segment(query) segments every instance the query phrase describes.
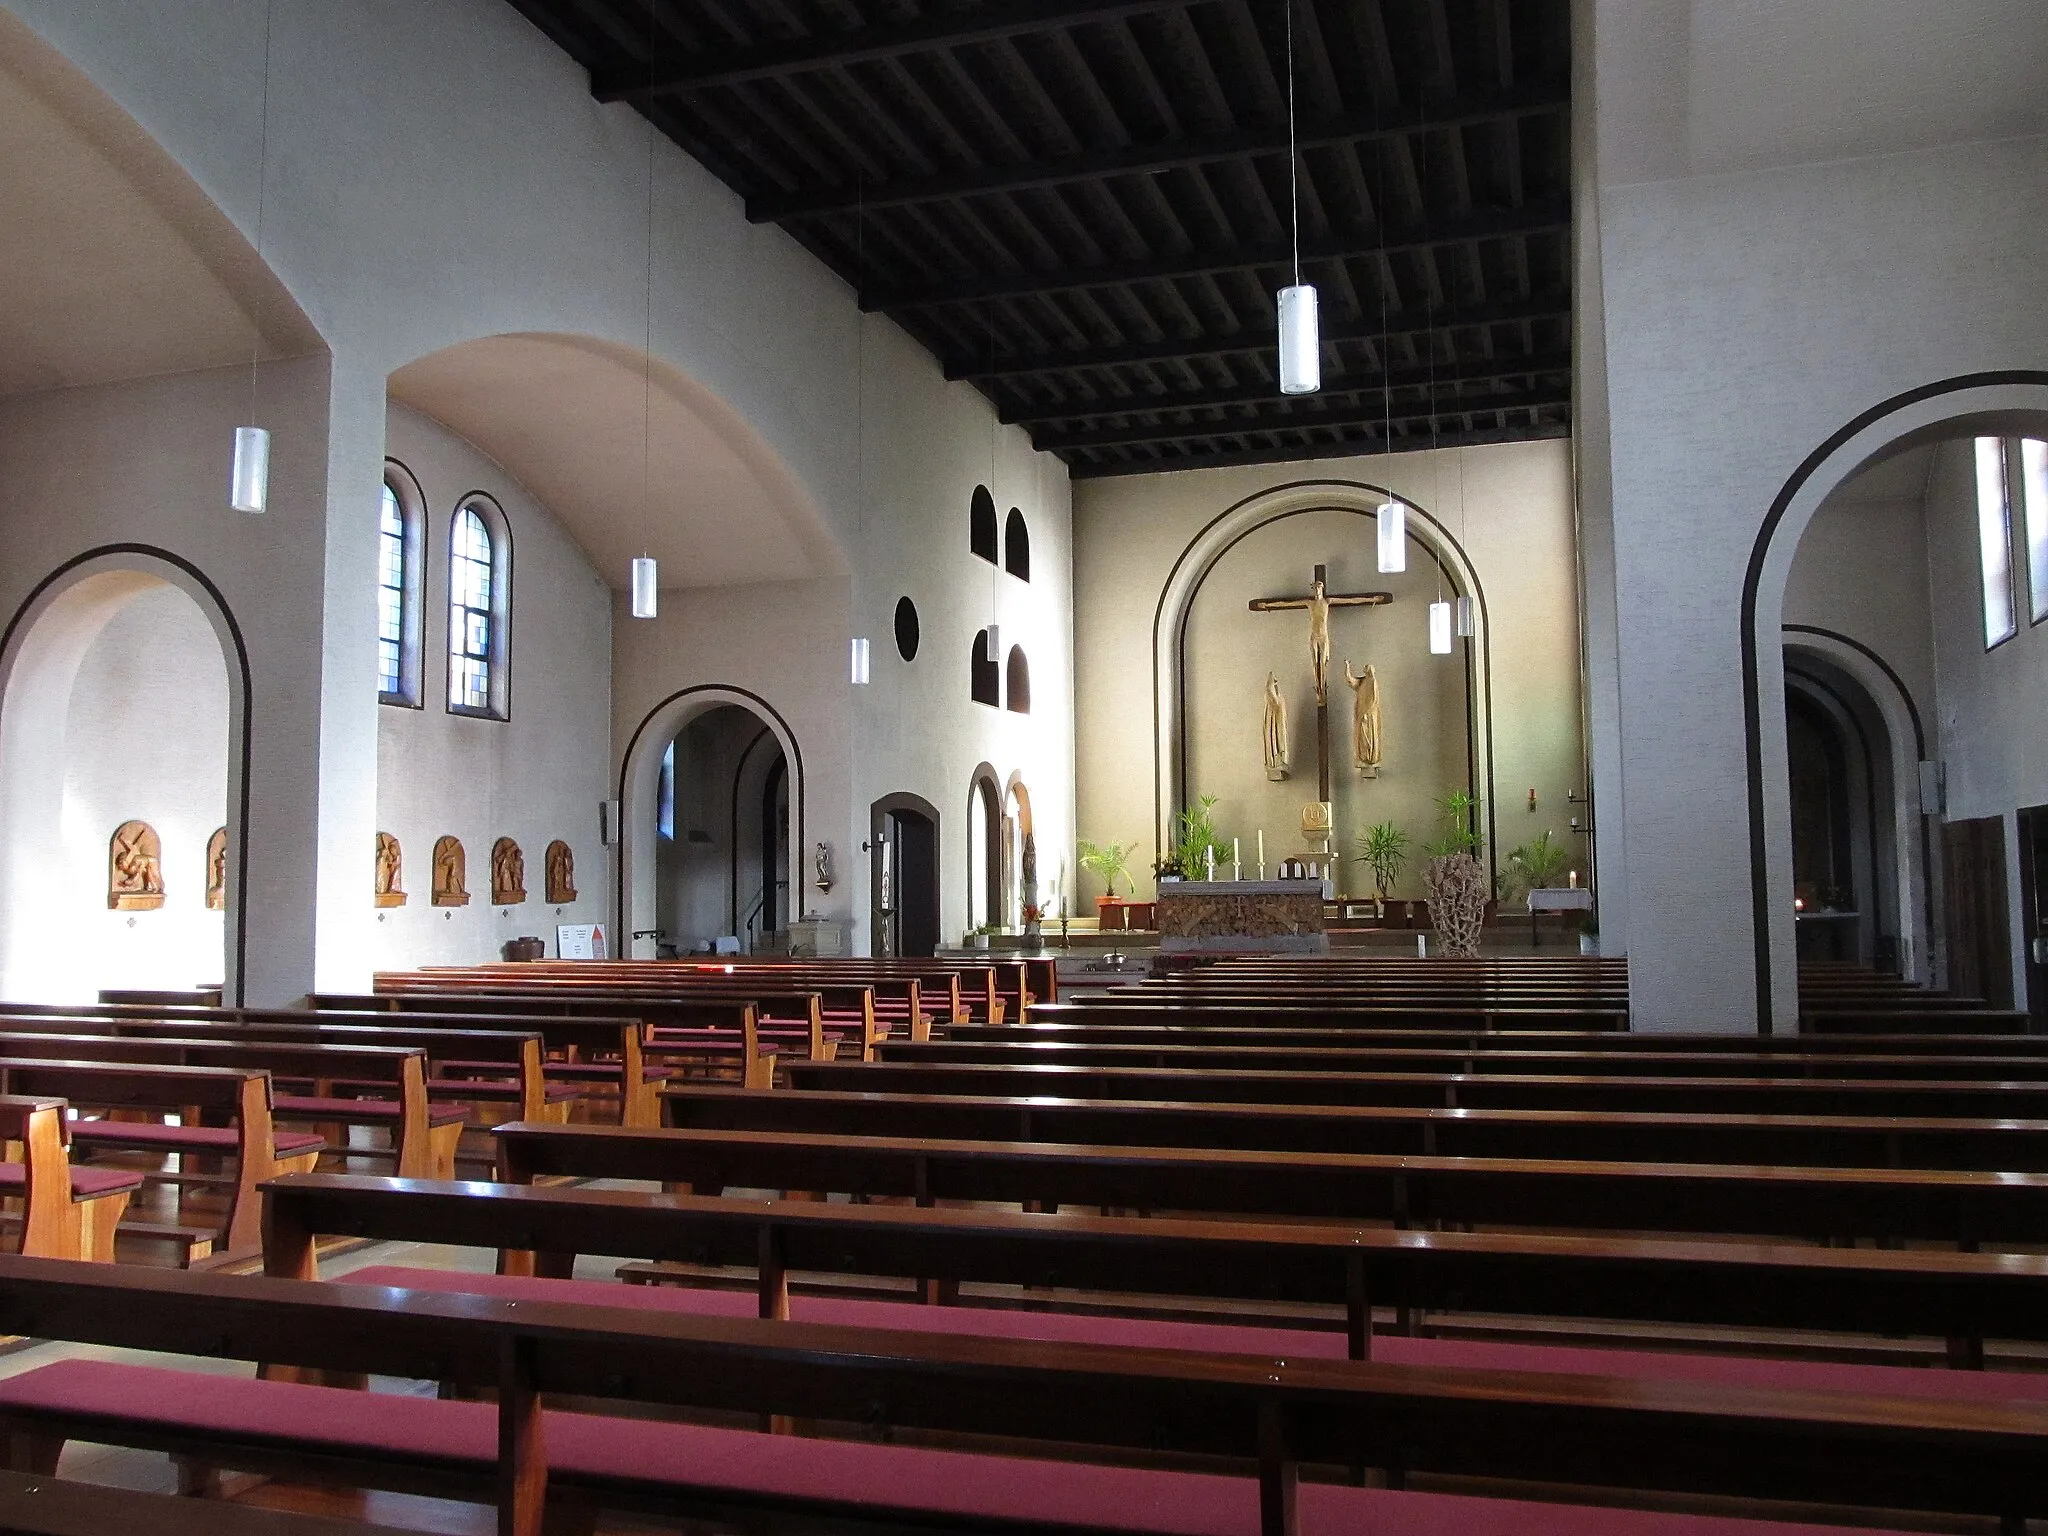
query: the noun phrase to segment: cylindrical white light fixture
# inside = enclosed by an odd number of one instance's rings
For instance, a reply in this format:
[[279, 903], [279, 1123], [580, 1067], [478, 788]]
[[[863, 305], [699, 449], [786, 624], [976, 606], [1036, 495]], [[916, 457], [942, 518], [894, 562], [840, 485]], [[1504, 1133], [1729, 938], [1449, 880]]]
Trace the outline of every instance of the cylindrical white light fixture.
[[237, 511], [259, 515], [266, 511], [269, 473], [270, 433], [265, 429], [244, 425], [235, 431], [231, 481], [231, 507]]
[[999, 624], [991, 624], [987, 629], [988, 641], [988, 652], [991, 659], [1000, 662], [1002, 658], [1000, 628]]
[[1439, 599], [1429, 605], [1429, 650], [1432, 655], [1450, 655], [1453, 648], [1453, 619], [1452, 606], [1449, 602]]
[[867, 686], [871, 680], [871, 640], [867, 637], [855, 637], [851, 639], [850, 656], [850, 678], [852, 685]]
[[631, 560], [631, 613], [635, 619], [654, 619], [658, 611], [658, 563], [653, 557], [643, 556]]
[[1320, 390], [1320, 345], [1317, 290], [1311, 285], [1298, 284], [1280, 289], [1277, 300], [1280, 391], [1285, 395], [1302, 395]]
[[1389, 500], [1377, 509], [1377, 564], [1379, 572], [1384, 574], [1404, 572], [1406, 568], [1406, 506], [1397, 500]]
[[1473, 597], [1461, 595], [1455, 599], [1454, 609], [1456, 634], [1462, 638], [1472, 638], [1476, 631], [1476, 614]]

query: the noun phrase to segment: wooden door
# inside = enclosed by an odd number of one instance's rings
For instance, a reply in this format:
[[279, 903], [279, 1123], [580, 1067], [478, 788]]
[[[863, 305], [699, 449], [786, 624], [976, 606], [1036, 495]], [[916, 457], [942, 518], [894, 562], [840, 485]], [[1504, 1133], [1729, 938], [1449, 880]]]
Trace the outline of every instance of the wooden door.
[[2012, 991], [2004, 829], [2002, 816], [1946, 822], [1942, 830], [1947, 913], [1948, 989], [1955, 994], [1983, 998], [1991, 1007], [2012, 1007]]
[[2020, 809], [2018, 816], [2022, 933], [2026, 951], [2024, 958], [2031, 1033], [2048, 1032], [2048, 805]]

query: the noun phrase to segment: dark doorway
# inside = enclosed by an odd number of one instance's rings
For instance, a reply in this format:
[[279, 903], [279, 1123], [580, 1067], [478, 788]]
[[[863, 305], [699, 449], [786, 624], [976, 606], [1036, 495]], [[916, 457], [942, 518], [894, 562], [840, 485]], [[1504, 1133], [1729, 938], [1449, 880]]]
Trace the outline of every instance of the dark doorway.
[[1958, 995], [1981, 998], [1997, 1009], [2012, 1007], [2012, 979], [2008, 946], [2009, 919], [2003, 818], [1997, 816], [1945, 823], [1942, 830], [1947, 916], [1948, 990]]
[[940, 938], [940, 887], [938, 810], [916, 795], [896, 794], [876, 802], [871, 811], [871, 951], [878, 957], [928, 957], [934, 954]]
[[2024, 807], [2017, 813], [2022, 907], [2022, 932], [2026, 946], [2027, 1003], [2031, 1033], [2048, 1033], [2048, 806]]

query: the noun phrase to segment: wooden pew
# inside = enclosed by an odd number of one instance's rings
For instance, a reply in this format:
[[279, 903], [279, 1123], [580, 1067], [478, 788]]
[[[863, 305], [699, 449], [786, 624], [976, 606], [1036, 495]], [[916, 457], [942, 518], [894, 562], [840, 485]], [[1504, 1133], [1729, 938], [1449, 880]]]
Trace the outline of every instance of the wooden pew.
[[1942, 1079], [1937, 1065], [1926, 1079], [1707, 1077], [1479, 1073], [1246, 1071], [1199, 1067], [1176, 1068], [886, 1063], [797, 1064], [788, 1069], [791, 1087], [898, 1093], [983, 1094], [1289, 1104], [1400, 1105], [1566, 1111], [1775, 1115], [1896, 1115], [1931, 1117], [2048, 1119], [2048, 1082]]
[[1873, 1049], [1850, 1053], [1630, 1051], [1613, 1047], [1586, 1051], [1521, 1048], [1517, 1036], [1493, 1036], [1480, 1048], [1378, 1046], [1354, 1033], [1343, 1043], [1268, 1043], [1249, 1031], [1222, 1042], [1185, 1031], [1162, 1043], [1096, 1037], [989, 1041], [969, 1037], [922, 1043], [888, 1042], [877, 1058], [893, 1064], [1042, 1065], [1093, 1067], [1187, 1067], [1229, 1071], [1399, 1071], [1576, 1075], [1926, 1078], [2034, 1081], [2048, 1079], [2048, 1057], [2025, 1055], [1888, 1055]]
[[112, 1532], [148, 1532], [152, 1536], [404, 1536], [395, 1528], [333, 1517], [298, 1514], [114, 1488], [0, 1471], [0, 1536], [106, 1536]]
[[[311, 1093], [271, 1092], [271, 1119], [300, 1124], [371, 1126], [389, 1132], [398, 1173], [408, 1176], [451, 1176], [462, 1117], [429, 1104], [427, 1093], [423, 1051], [390, 1046], [151, 1034], [140, 1036], [29, 1031], [0, 1027], [0, 1052], [21, 1059], [83, 1060], [140, 1065], [168, 1065], [258, 1070], [311, 1086]], [[147, 1129], [160, 1150], [218, 1154], [198, 1128], [155, 1126]], [[324, 1084], [353, 1079], [382, 1097], [325, 1093]], [[110, 1133], [97, 1126], [82, 1134], [82, 1139], [100, 1140]]]
[[[639, 1009], [600, 1008], [575, 998], [502, 998], [478, 994], [421, 996], [361, 994], [315, 994], [308, 1000], [315, 1012], [406, 1014], [408, 1022], [421, 1027], [450, 1028], [475, 1027], [478, 1018], [518, 1018], [520, 1029], [538, 1028], [549, 1051], [572, 1059], [550, 1063], [549, 1074], [572, 1072], [568, 1080], [617, 1088], [623, 1125], [658, 1124], [659, 1068], [651, 1076], [642, 1050], [649, 1028]], [[603, 1065], [610, 1069], [600, 1076], [585, 1075], [572, 1069]]]
[[847, 1193], [854, 1196], [1091, 1206], [1124, 1209], [1390, 1222], [1399, 1227], [1443, 1223], [1617, 1233], [1721, 1233], [1814, 1239], [1914, 1240], [2001, 1249], [2048, 1241], [2048, 1175], [1947, 1170], [1767, 1167], [1493, 1158], [1415, 1157], [1202, 1148], [1102, 1146], [761, 1131], [712, 1131], [509, 1125], [498, 1127], [500, 1177], [516, 1184], [554, 1176], [653, 1180], [712, 1192], [731, 1187]]
[[[2009, 1527], [2048, 1508], [2048, 1404], [1922, 1400], [1692, 1384], [1680, 1388], [1597, 1376], [1513, 1375], [1294, 1358], [1248, 1357], [927, 1336], [754, 1319], [707, 1319], [260, 1278], [149, 1272], [0, 1257], [0, 1329], [121, 1348], [213, 1351], [305, 1369], [445, 1380], [461, 1391], [494, 1390], [495, 1404], [390, 1396], [341, 1403], [336, 1388], [195, 1374], [93, 1360], [67, 1360], [0, 1381], [0, 1426], [44, 1472], [66, 1438], [141, 1445], [221, 1466], [492, 1500], [507, 1536], [539, 1536], [552, 1498], [700, 1515], [750, 1508], [923, 1526], [942, 1514], [920, 1495], [945, 1459], [912, 1447], [855, 1445], [543, 1410], [545, 1398], [671, 1405], [1004, 1437], [1017, 1442], [1226, 1458], [1244, 1474], [1174, 1485], [1175, 1472], [975, 1457], [952, 1463], [951, 1522], [1012, 1529], [1127, 1523], [1132, 1510], [1232, 1506], [1268, 1536], [1386, 1528], [1386, 1512], [1430, 1496], [1302, 1482], [1302, 1466], [1382, 1466], [1393, 1483], [1429, 1474], [1994, 1517]], [[1480, 1501], [1442, 1527], [1494, 1531]], [[1582, 1532], [1608, 1529], [1593, 1512], [1551, 1510]], [[811, 1466], [800, 1487], [776, 1479], [777, 1467]], [[1659, 1531], [1655, 1516], [1635, 1516], [1633, 1529]], [[1737, 1521], [1707, 1531], [1764, 1531]]]
[[[233, 1158], [234, 1171], [229, 1174], [145, 1174], [142, 1181], [214, 1185], [228, 1189], [228, 1216], [218, 1229], [128, 1222], [123, 1229], [183, 1243], [188, 1263], [207, 1256], [216, 1240], [237, 1251], [255, 1248], [260, 1241], [260, 1183], [282, 1172], [311, 1171], [326, 1144], [318, 1137], [278, 1131], [273, 1127], [270, 1078], [265, 1071], [223, 1067], [47, 1060], [0, 1055], [0, 1093], [65, 1099], [75, 1106], [197, 1114], [206, 1119], [226, 1119], [226, 1126], [173, 1126], [105, 1120], [73, 1121], [71, 1132], [74, 1148], [156, 1154], [174, 1152]], [[111, 1258], [113, 1234], [98, 1230], [102, 1213], [94, 1213], [93, 1251]]]
[[[502, 1272], [568, 1276], [579, 1253], [646, 1260], [645, 1279], [662, 1263], [755, 1268], [758, 1316], [788, 1318], [792, 1274], [937, 1279], [930, 1296], [954, 1295], [963, 1281], [1195, 1299], [1318, 1305], [1335, 1310], [1307, 1326], [1341, 1332], [1350, 1359], [1374, 1357], [1373, 1310], [1434, 1311], [1945, 1339], [1951, 1366], [1982, 1368], [1985, 1339], [2048, 1342], [2048, 1256], [1833, 1249], [1805, 1245], [1503, 1233], [1419, 1232], [1343, 1225], [1094, 1216], [651, 1195], [630, 1191], [421, 1181], [316, 1172], [266, 1184], [265, 1273], [282, 1278], [319, 1279], [316, 1244], [323, 1236], [497, 1248]], [[474, 1275], [377, 1269], [375, 1282], [462, 1288]], [[971, 1306], [956, 1322], [966, 1332], [976, 1327]], [[601, 1303], [609, 1283], [583, 1282]]]
[[1167, 1024], [1210, 1020], [1235, 1026], [1329, 1027], [1456, 1028], [1478, 1030], [1628, 1030], [1628, 1014], [1624, 1008], [1579, 1006], [1564, 1008], [1497, 1006], [1460, 1002], [1377, 1005], [1358, 1001], [1304, 1006], [1290, 1003], [1283, 994], [1268, 993], [1265, 1000], [1196, 1010], [1169, 1000], [1070, 997], [1068, 1002], [1032, 1008], [1029, 1022], [1111, 1022]]
[[19, 1205], [17, 1252], [28, 1256], [112, 1261], [114, 1229], [142, 1180], [138, 1175], [69, 1166], [67, 1104], [60, 1096], [0, 1095], [0, 1142], [7, 1147], [7, 1159], [0, 1163], [0, 1197]]
[[664, 1089], [665, 1123], [672, 1127], [1112, 1145], [1236, 1147], [1288, 1151], [1800, 1166], [1944, 1168], [2048, 1173], [2048, 1120], [1685, 1114], [1175, 1102], [800, 1090], [761, 1096], [711, 1084], [687, 1084]]

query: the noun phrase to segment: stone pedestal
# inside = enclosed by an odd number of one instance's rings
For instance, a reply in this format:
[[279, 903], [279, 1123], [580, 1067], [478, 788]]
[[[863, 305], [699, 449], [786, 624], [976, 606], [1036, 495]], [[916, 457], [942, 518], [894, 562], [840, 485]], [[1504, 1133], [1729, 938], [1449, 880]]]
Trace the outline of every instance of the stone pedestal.
[[1272, 953], [1328, 954], [1330, 948], [1325, 930], [1324, 884], [1321, 880], [1281, 880], [1273, 881], [1188, 881], [1163, 883], [1158, 887], [1157, 918], [1161, 952]]

